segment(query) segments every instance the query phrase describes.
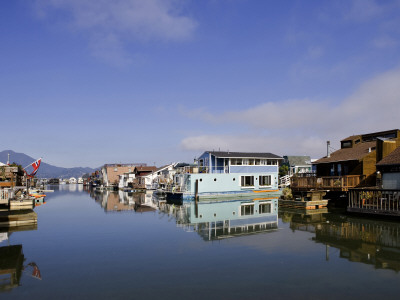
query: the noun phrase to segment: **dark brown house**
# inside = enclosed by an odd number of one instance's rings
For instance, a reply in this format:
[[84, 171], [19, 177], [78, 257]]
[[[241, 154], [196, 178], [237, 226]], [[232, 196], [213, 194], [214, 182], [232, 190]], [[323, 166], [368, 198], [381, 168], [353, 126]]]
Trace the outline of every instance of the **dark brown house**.
[[299, 179], [297, 185], [299, 187], [306, 184], [310, 188], [320, 187], [325, 189], [346, 191], [348, 188], [362, 186], [376, 186], [376, 164], [393, 151], [400, 146], [400, 130], [395, 129], [393, 130], [385, 131], [351, 136], [341, 140], [341, 149], [340, 149], [312, 163], [316, 170], [316, 178], [307, 180]]
[[382, 185], [383, 189], [395, 189], [400, 190], [400, 146], [392, 152], [381, 160], [381, 161], [377, 163], [377, 171], [381, 173], [382, 179]]

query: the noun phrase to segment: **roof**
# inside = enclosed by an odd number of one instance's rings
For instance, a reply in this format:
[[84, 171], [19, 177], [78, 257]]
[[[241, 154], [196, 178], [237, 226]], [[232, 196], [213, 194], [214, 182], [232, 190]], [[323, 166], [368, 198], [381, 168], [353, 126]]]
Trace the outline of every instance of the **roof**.
[[345, 141], [354, 140], [356, 138], [360, 138], [360, 135], [354, 135], [350, 136], [346, 138], [341, 140], [341, 142]]
[[112, 164], [106, 164], [102, 167], [108, 168], [115, 167], [132, 167], [143, 166], [147, 166], [147, 164], [145, 163], [123, 163], [125, 164], [119, 163], [114, 163]]
[[399, 129], [394, 129], [390, 130], [382, 131], [370, 133], [365, 134], [353, 135], [341, 140], [341, 142], [346, 141], [353, 140], [357, 138], [361, 138], [364, 141], [368, 141], [373, 140], [379, 137], [391, 137], [394, 135], [397, 137]]
[[285, 163], [287, 159], [287, 163], [291, 166], [298, 166], [311, 165], [311, 160], [310, 156], [284, 156], [285, 161]]
[[388, 155], [381, 160], [381, 161], [377, 163], [377, 166], [390, 165], [396, 165], [400, 164], [400, 147], [398, 147]]
[[344, 148], [336, 151], [330, 154], [330, 157], [324, 157], [314, 162], [312, 164], [328, 163], [342, 161], [359, 160], [366, 156], [369, 152], [369, 148], [372, 148], [376, 146], [376, 141], [370, 141], [372, 142], [367, 142], [361, 143], [352, 148]]
[[138, 166], [140, 167], [136, 167], [135, 172], [153, 172], [157, 170], [157, 167], [153, 166]]
[[271, 153], [263, 153], [243, 152], [234, 152], [214, 151], [206, 151], [209, 153], [217, 157], [224, 158], [260, 158], [277, 159], [281, 159], [283, 158], [279, 156]]
[[179, 162], [181, 163], [178, 163], [173, 167], [178, 168], [184, 167], [192, 165], [191, 164], [183, 162]]

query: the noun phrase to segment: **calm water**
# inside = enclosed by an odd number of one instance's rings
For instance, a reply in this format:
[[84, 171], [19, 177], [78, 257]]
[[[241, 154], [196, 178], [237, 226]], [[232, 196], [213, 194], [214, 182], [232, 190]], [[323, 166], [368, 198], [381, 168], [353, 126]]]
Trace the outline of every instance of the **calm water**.
[[[63, 185], [46, 197], [46, 203], [35, 208], [38, 218], [38, 225], [22, 231], [3, 233], [0, 245], [0, 299], [142, 299], [147, 298], [178, 299], [182, 298], [209, 299], [338, 299], [375, 299], [380, 296], [389, 299], [398, 299], [400, 291], [400, 224], [352, 217], [337, 213], [319, 213], [307, 215], [277, 209], [276, 200], [202, 202], [198, 206], [189, 203], [182, 206], [165, 203], [147, 195], [136, 195], [120, 193], [91, 194], [83, 190], [82, 186]], [[19, 266], [17, 272], [10, 271], [10, 265]]]

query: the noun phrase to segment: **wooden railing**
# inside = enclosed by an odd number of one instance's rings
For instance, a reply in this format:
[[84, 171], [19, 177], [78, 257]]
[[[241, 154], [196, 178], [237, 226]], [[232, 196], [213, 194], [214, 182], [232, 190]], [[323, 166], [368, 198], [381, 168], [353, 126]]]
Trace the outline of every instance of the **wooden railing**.
[[347, 211], [352, 212], [356, 212], [373, 214], [384, 215], [393, 215], [400, 216], [400, 190], [369, 189], [349, 189], [349, 199]]
[[291, 179], [291, 189], [321, 189], [342, 191], [346, 191], [350, 188], [358, 187], [366, 177], [362, 175], [348, 175], [346, 176], [335, 176], [319, 177], [311, 176], [305, 177], [293, 176]]

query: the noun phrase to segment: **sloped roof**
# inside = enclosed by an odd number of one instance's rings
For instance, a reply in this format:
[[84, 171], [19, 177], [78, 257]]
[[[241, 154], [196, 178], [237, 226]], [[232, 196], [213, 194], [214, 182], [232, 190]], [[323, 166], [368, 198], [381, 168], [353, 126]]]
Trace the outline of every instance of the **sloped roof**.
[[312, 163], [314, 164], [327, 163], [343, 161], [358, 160], [362, 159], [364, 157], [368, 154], [369, 154], [369, 148], [372, 148], [376, 146], [376, 141], [372, 141], [370, 142], [366, 142], [358, 144], [352, 148], [344, 148], [336, 151], [330, 154], [330, 157], [324, 157]]
[[157, 167], [153, 166], [138, 166], [140, 167], [136, 167], [135, 171], [138, 172], [153, 172], [157, 170]]
[[388, 155], [381, 160], [381, 161], [377, 163], [377, 166], [390, 165], [396, 165], [400, 164], [400, 147], [398, 147]]
[[300, 166], [309, 165], [311, 164], [311, 160], [310, 156], [286, 156], [288, 163], [291, 166]]
[[274, 159], [281, 159], [283, 158], [279, 156], [271, 153], [263, 153], [243, 152], [234, 152], [214, 151], [206, 151], [213, 155], [217, 157], [224, 158], [255, 158]]
[[354, 135], [350, 136], [346, 138], [341, 140], [341, 142], [345, 141], [354, 140], [356, 138], [360, 138], [360, 135]]

